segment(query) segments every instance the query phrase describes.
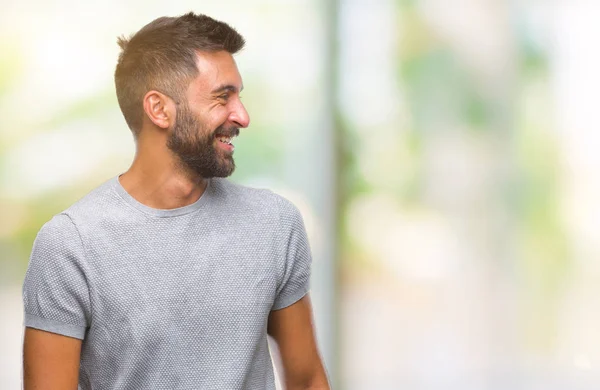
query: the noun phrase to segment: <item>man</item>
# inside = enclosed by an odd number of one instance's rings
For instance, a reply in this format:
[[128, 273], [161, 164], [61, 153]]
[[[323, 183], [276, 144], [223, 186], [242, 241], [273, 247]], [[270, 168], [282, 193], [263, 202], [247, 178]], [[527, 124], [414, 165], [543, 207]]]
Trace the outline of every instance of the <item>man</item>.
[[36, 238], [23, 288], [25, 315], [24, 362], [24, 389], [225, 389], [275, 389], [274, 378], [266, 335], [270, 334], [279, 345], [286, 389], [329, 389], [326, 375], [316, 347], [308, 290], [311, 257], [301, 216], [291, 203], [267, 190], [255, 190], [225, 180], [234, 170], [232, 139], [250, 122], [239, 96], [243, 84], [232, 55], [242, 48], [245, 40], [229, 26], [206, 16], [190, 13], [177, 18], [158, 18], [128, 39], [119, 39], [121, 51], [115, 73], [116, 94], [126, 121], [134, 135], [137, 151], [130, 170], [102, 185], [44, 225]]

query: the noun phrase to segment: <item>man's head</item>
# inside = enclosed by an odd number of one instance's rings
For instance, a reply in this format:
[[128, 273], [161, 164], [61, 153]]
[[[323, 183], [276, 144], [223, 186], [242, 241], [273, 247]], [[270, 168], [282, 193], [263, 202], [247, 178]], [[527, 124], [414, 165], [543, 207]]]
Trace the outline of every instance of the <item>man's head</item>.
[[232, 154], [233, 148], [225, 138], [237, 135], [240, 127], [247, 127], [249, 120], [247, 113], [239, 98], [242, 82], [232, 55], [244, 47], [244, 38], [227, 24], [215, 20], [207, 16], [189, 13], [180, 17], [164, 17], [154, 20], [128, 39], [119, 38], [118, 42], [122, 49], [115, 72], [115, 81], [118, 101], [126, 121], [136, 138], [144, 128], [161, 129], [168, 133], [167, 145], [185, 167], [204, 177], [227, 176], [234, 170]]

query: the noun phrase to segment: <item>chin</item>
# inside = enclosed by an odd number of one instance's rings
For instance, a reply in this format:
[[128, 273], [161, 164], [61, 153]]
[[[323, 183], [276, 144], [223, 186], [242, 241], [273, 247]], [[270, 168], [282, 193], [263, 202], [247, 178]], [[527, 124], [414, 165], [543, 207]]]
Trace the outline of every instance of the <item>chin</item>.
[[194, 169], [199, 175], [205, 178], [211, 178], [216, 177], [223, 178], [231, 176], [235, 170], [235, 164], [232, 160], [225, 162], [223, 162], [216, 167], [213, 166], [212, 169], [207, 169], [204, 167], [198, 169]]

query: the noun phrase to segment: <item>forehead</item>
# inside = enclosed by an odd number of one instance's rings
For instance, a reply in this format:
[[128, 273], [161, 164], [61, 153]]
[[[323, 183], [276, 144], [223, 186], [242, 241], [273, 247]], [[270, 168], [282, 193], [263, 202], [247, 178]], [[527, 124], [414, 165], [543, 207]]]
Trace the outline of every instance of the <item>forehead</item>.
[[191, 82], [190, 87], [194, 89], [197, 93], [202, 92], [210, 93], [214, 89], [224, 85], [230, 85], [236, 87], [238, 91], [242, 89], [242, 80], [235, 61], [232, 55], [225, 51], [212, 52], [214, 53], [204, 52], [197, 52], [197, 65], [199, 73], [197, 77]]

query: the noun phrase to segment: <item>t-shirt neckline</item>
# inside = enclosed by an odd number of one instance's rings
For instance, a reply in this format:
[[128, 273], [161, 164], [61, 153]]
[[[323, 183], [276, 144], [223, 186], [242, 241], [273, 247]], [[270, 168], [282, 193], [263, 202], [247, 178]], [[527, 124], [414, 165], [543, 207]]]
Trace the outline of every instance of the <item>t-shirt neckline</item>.
[[158, 217], [172, 217], [179, 216], [191, 213], [200, 209], [207, 200], [209, 190], [211, 186], [211, 180], [207, 179], [207, 185], [201, 196], [192, 204], [177, 208], [171, 209], [156, 209], [143, 204], [137, 200], [124, 189], [119, 180], [120, 175], [116, 175], [112, 180], [113, 187], [121, 198], [127, 203], [136, 209], [146, 214], [149, 214]]

